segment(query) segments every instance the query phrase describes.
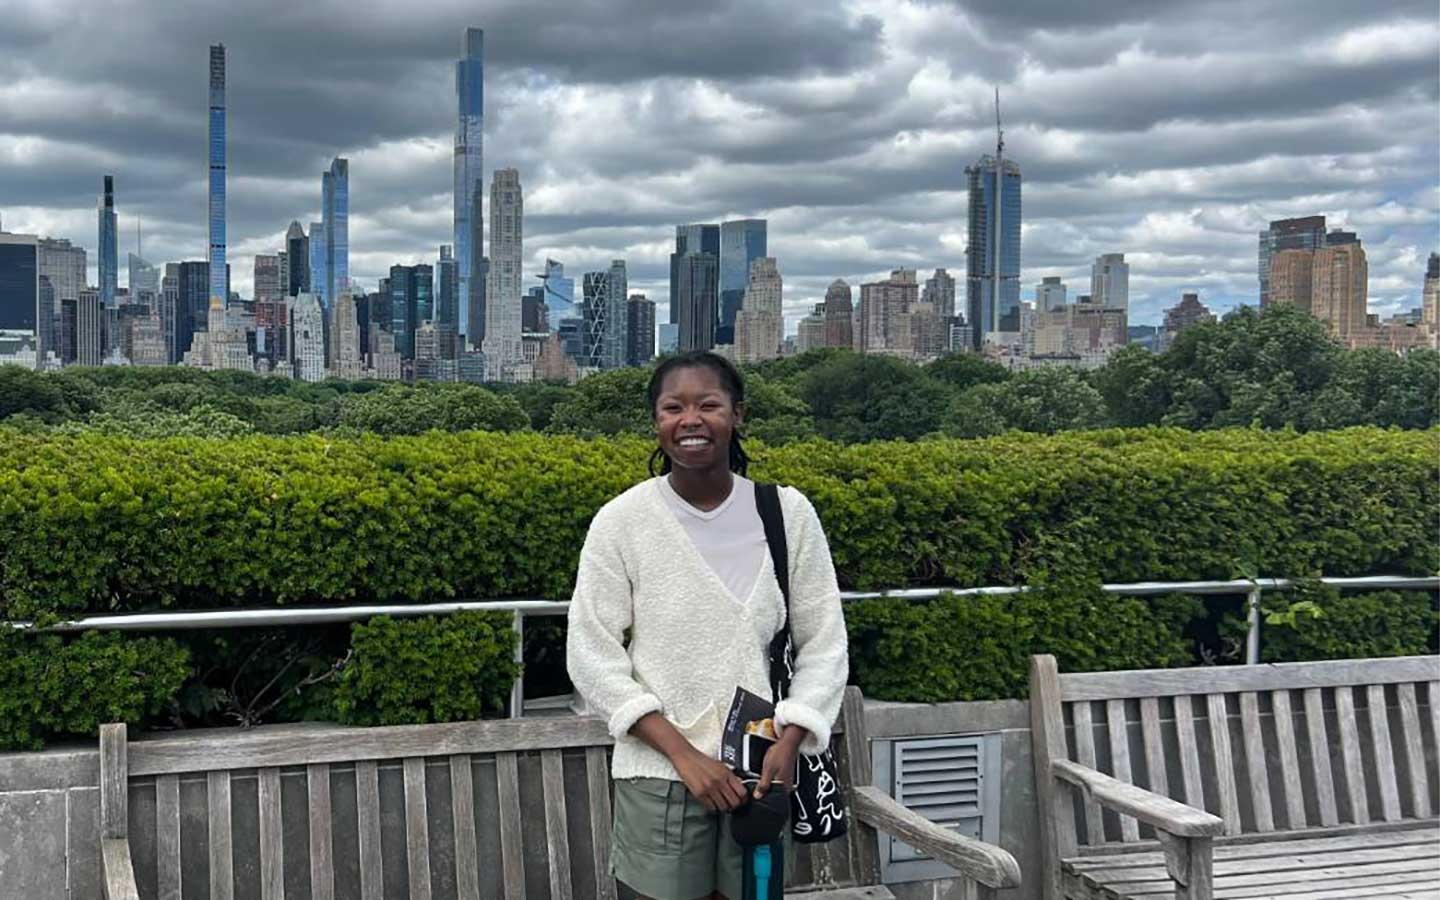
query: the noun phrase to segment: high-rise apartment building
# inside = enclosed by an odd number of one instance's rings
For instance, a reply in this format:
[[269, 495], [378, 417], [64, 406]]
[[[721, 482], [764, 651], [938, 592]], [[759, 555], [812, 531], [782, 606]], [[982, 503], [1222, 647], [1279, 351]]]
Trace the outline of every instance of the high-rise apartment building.
[[513, 381], [515, 367], [522, 361], [521, 347], [523, 231], [523, 199], [518, 170], [508, 168], [495, 170], [491, 188], [489, 273], [486, 294], [485, 338], [482, 346], [487, 364], [487, 381]]
[[643, 366], [655, 357], [656, 323], [656, 304], [643, 294], [631, 294], [627, 302], [627, 315], [626, 364], [630, 366]]
[[75, 353], [73, 362], [82, 366], [99, 366], [104, 356], [103, 349], [102, 327], [103, 309], [99, 291], [86, 288], [81, 291], [75, 307], [76, 311], [73, 329]]
[[1160, 349], [1167, 349], [1173, 342], [1175, 337], [1185, 330], [1200, 324], [1214, 322], [1216, 316], [1200, 301], [1197, 293], [1183, 293], [1180, 302], [1166, 310], [1164, 322], [1160, 337]]
[[458, 289], [460, 318], [459, 328], [467, 347], [479, 348], [484, 337], [485, 317], [485, 279], [482, 262], [484, 252], [482, 208], [484, 186], [483, 165], [484, 91], [484, 31], [477, 28], [467, 28], [464, 33], [461, 58], [456, 64], [455, 75], [457, 110], [453, 170], [453, 217], [455, 253], [459, 276]]
[[1274, 254], [1284, 250], [1316, 250], [1326, 245], [1326, 218], [1322, 215], [1272, 221], [1267, 230], [1258, 233], [1258, 268], [1260, 303], [1262, 307], [1267, 306], [1274, 299], [1271, 281]]
[[1422, 322], [1430, 326], [1434, 329], [1440, 329], [1440, 253], [1432, 253], [1428, 257], [1427, 268], [1423, 283], [1422, 300]]
[[364, 366], [364, 348], [362, 344], [355, 299], [350, 290], [344, 290], [338, 296], [334, 306], [333, 324], [331, 329], [334, 361], [331, 373], [336, 377], [344, 379], [357, 379], [362, 377]]
[[329, 309], [341, 293], [349, 289], [348, 260], [348, 159], [335, 157], [327, 171], [322, 174], [322, 216], [325, 238], [325, 282], [321, 291], [322, 305]]
[[[716, 297], [710, 300], [708, 305], [718, 313], [719, 308], [718, 291], [718, 265], [720, 257], [720, 226], [715, 224], [692, 224], [676, 226], [675, 250], [670, 257], [669, 323], [678, 324], [680, 320], [681, 289], [679, 273], [680, 260], [687, 254], [709, 254], [716, 260], [717, 272]], [[696, 299], [692, 296], [688, 302], [695, 303]], [[706, 298], [699, 298], [702, 304], [706, 302]]]
[[1266, 306], [1282, 303], [1289, 303], [1313, 314], [1313, 278], [1314, 251], [1310, 249], [1287, 249], [1274, 252], [1269, 258], [1266, 282]]
[[624, 367], [626, 358], [628, 330], [628, 279], [625, 260], [614, 260], [608, 270], [585, 273], [583, 280], [584, 312], [583, 312], [581, 365], [593, 368], [610, 369]]
[[931, 278], [927, 279], [921, 294], [920, 302], [931, 304], [935, 315], [946, 320], [955, 315], [955, 300], [956, 290], [955, 279], [944, 267], [936, 269]]
[[324, 381], [326, 374], [325, 335], [324, 312], [318, 297], [312, 292], [303, 292], [296, 296], [292, 305], [290, 342], [295, 378], [310, 382]]
[[55, 359], [63, 362], [63, 351], [61, 345], [61, 317], [63, 300], [77, 300], [81, 291], [87, 286], [87, 257], [85, 247], [73, 245], [69, 240], [41, 238], [37, 243], [40, 286], [39, 306], [37, 314], [38, 357], [43, 360], [52, 354]]
[[323, 308], [326, 302], [323, 295], [326, 286], [328, 253], [323, 222], [311, 222], [309, 234], [309, 276], [310, 288], [309, 293], [315, 294]]
[[129, 295], [132, 302], [142, 302], [142, 296], [148, 293], [153, 295], [158, 293], [160, 286], [160, 269], [147, 261], [137, 253], [128, 253], [127, 258]]
[[1117, 254], [1104, 254], [1098, 257], [1092, 266], [1091, 291], [1092, 302], [1109, 309], [1117, 309], [1128, 313], [1128, 293], [1129, 265], [1125, 262], [1123, 253]]
[[285, 287], [285, 296], [293, 297], [311, 290], [311, 277], [309, 239], [300, 223], [293, 219], [287, 230], [285, 241], [286, 248], [287, 276]]
[[40, 311], [40, 297], [39, 238], [33, 235], [0, 232], [0, 331], [26, 333], [33, 338], [37, 333], [37, 318]]
[[1348, 345], [1361, 345], [1366, 343], [1368, 302], [1368, 266], [1364, 249], [1358, 241], [1347, 240], [1352, 235], [1344, 234], [1335, 244], [1314, 251], [1312, 278], [1312, 311], [1315, 316], [1328, 324], [1333, 334]]
[[855, 347], [855, 337], [853, 332], [854, 312], [852, 288], [842, 279], [837, 279], [828, 286], [824, 302], [825, 328], [825, 347], [849, 349]]
[[1038, 313], [1042, 313], [1063, 308], [1067, 301], [1067, 288], [1059, 276], [1048, 276], [1043, 278], [1041, 283], [1036, 287], [1036, 304]]
[[256, 303], [277, 300], [284, 296], [284, 287], [281, 280], [280, 259], [279, 255], [256, 254], [254, 258], [253, 285], [253, 299]]
[[453, 247], [447, 243], [439, 246], [439, 256], [435, 269], [436, 312], [435, 321], [440, 358], [446, 360], [456, 359], [458, 352], [459, 319], [458, 292], [458, 266], [453, 254]]
[[390, 329], [394, 336], [394, 346], [403, 359], [414, 359], [414, 334], [420, 324], [434, 317], [433, 267], [426, 263], [412, 266], [391, 266], [389, 279], [390, 315]]
[[796, 339], [796, 352], [801, 353], [826, 347], [826, 328], [825, 303], [819, 303], [814, 306], [811, 313], [801, 319], [798, 324]]
[[744, 219], [720, 223], [719, 307], [719, 321], [716, 327], [716, 344], [734, 344], [734, 320], [742, 306], [751, 268], [754, 261], [767, 256], [767, 222], [763, 219]]
[[115, 209], [114, 178], [111, 174], [103, 177], [103, 191], [99, 200], [97, 212], [98, 228], [98, 276], [102, 305], [107, 309], [113, 309], [117, 303], [118, 269], [118, 229]]
[[995, 157], [984, 155], [975, 165], [965, 168], [969, 185], [966, 298], [968, 323], [972, 328], [975, 349], [980, 349], [988, 335], [996, 332], [1016, 333], [1020, 331], [1019, 279], [1021, 255], [1021, 170], [1012, 160], [997, 164]]
[[162, 335], [166, 348], [167, 364], [175, 364], [183, 358], [183, 349], [178, 347], [177, 331], [183, 314], [180, 305], [180, 265], [176, 263], [167, 263], [161, 280], [160, 301], [160, 308], [162, 324]]
[[687, 252], [679, 256], [675, 273], [678, 338], [678, 351], [708, 350], [716, 345], [718, 265], [718, 257], [707, 252]]
[[906, 357], [913, 356], [914, 350], [908, 319], [914, 306], [919, 302], [919, 286], [914, 269], [896, 269], [887, 280], [861, 285], [858, 321], [860, 326], [859, 344], [861, 351], [867, 353], [884, 353]]
[[757, 362], [778, 357], [780, 353], [784, 327], [782, 307], [783, 282], [774, 257], [761, 257], [753, 262], [741, 308], [736, 317], [734, 329], [736, 358], [743, 363]]
[[547, 258], [544, 273], [537, 277], [541, 279], [549, 326], [552, 331], [557, 330], [559, 321], [576, 316], [575, 284], [574, 279], [565, 276], [563, 264]]
[[226, 56], [223, 44], [210, 46], [209, 69], [209, 173], [208, 209], [209, 243], [209, 295], [211, 299], [218, 298], [222, 307], [229, 303], [228, 270], [226, 252]]

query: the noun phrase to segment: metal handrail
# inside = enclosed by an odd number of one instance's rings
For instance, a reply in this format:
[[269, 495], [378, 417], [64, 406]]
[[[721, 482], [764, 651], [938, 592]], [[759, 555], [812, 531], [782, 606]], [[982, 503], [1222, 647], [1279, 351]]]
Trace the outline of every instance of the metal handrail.
[[[46, 627], [45, 631], [72, 632], [91, 630], [146, 631], [300, 625], [356, 621], [381, 615], [404, 617], [451, 614], [462, 611], [511, 612], [517, 638], [515, 661], [523, 664], [524, 618], [529, 615], [562, 615], [568, 613], [570, 602], [518, 598], [506, 600], [457, 601], [422, 604], [375, 604], [354, 606], [182, 611], [84, 616]], [[1306, 580], [1270, 578], [1198, 581], [1114, 583], [1101, 585], [1102, 592], [1125, 596], [1152, 596], [1175, 593], [1208, 595], [1247, 594], [1247, 625], [1246, 662], [1259, 663], [1260, 597], [1264, 592], [1286, 589], [1302, 583], [1319, 583], [1342, 590], [1440, 590], [1440, 576], [1379, 576], [1329, 577]], [[881, 598], [921, 600], [948, 594], [958, 596], [1011, 596], [1035, 590], [1027, 586], [988, 586], [971, 588], [936, 587], [841, 593], [842, 602]], [[523, 703], [523, 674], [516, 677], [511, 696], [512, 717], [521, 715]], [[34, 629], [32, 622], [14, 621], [0, 623], [16, 629]]]

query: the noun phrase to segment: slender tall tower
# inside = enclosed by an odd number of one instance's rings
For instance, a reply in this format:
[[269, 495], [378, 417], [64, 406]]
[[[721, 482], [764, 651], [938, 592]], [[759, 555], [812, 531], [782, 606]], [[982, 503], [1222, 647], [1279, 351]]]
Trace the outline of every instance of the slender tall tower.
[[1019, 288], [1021, 225], [1021, 172], [1017, 164], [1003, 157], [1003, 133], [1000, 128], [997, 90], [997, 142], [995, 155], [984, 154], [975, 165], [966, 168], [969, 189], [966, 304], [973, 350], [981, 350], [987, 335], [995, 332], [1017, 333], [1021, 330]]
[[217, 297], [222, 306], [228, 304], [228, 283], [226, 263], [226, 109], [225, 91], [226, 61], [224, 44], [210, 46], [209, 81], [209, 198], [208, 206], [209, 224], [209, 294], [212, 306]]
[[456, 63], [456, 90], [458, 110], [454, 149], [453, 212], [455, 257], [458, 272], [459, 328], [468, 347], [479, 347], [485, 335], [485, 278], [483, 266], [483, 228], [482, 207], [484, 187], [483, 160], [484, 88], [483, 29], [467, 28], [464, 35], [461, 59]]
[[98, 274], [102, 309], [114, 309], [116, 305], [118, 267], [117, 222], [114, 201], [114, 179], [112, 175], [105, 175], [103, 181], [104, 188], [98, 211], [98, 237], [99, 247]]
[[325, 240], [325, 281], [321, 296], [322, 306], [328, 311], [332, 310], [338, 297], [349, 289], [348, 268], [348, 159], [336, 157], [322, 177], [322, 212]]
[[485, 308], [486, 316], [484, 348], [486, 356], [487, 379], [494, 381], [507, 380], [507, 374], [521, 359], [522, 310], [523, 198], [518, 169], [507, 168], [494, 171], [491, 192], [491, 247]]

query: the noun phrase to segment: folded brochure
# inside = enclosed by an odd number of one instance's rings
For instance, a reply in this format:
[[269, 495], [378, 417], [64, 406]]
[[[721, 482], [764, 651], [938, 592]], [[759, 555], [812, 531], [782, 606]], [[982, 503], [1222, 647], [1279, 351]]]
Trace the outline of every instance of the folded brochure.
[[725, 720], [720, 756], [721, 761], [728, 767], [750, 777], [759, 777], [764, 754], [778, 739], [774, 718], [774, 703], [742, 688], [737, 687], [731, 706]]

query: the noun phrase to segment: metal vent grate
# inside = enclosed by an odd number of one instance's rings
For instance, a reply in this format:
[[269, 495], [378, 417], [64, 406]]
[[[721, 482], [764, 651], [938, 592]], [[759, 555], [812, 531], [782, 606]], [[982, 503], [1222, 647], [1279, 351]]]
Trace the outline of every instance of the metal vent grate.
[[[998, 838], [1000, 734], [931, 737], [874, 742], [871, 749], [877, 786], [888, 788], [897, 801], [931, 821], [969, 837], [995, 842]], [[882, 874], [887, 882], [941, 876], [950, 869], [892, 836], [882, 841]]]

